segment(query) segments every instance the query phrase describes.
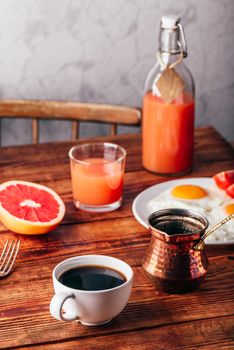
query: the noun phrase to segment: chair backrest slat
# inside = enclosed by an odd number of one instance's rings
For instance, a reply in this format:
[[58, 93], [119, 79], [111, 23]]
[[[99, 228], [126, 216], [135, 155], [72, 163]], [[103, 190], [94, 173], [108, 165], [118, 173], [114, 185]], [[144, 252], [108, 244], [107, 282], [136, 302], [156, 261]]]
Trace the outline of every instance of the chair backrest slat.
[[35, 145], [36, 144], [39, 142], [39, 123], [38, 119], [34, 118], [32, 120], [32, 141]]
[[71, 136], [73, 140], [79, 138], [79, 130], [80, 122], [94, 122], [110, 124], [110, 131], [111, 135], [115, 135], [117, 132], [117, 125], [124, 125], [139, 126], [141, 121], [141, 113], [139, 109], [123, 106], [101, 104], [85, 103], [66, 101], [28, 100], [0, 100], [0, 117], [9, 118], [27, 118], [32, 119], [32, 143], [39, 143], [39, 120], [43, 119], [58, 120], [67, 120], [72, 121]]
[[118, 134], [117, 133], [117, 124], [111, 124], [110, 131], [111, 136]]
[[71, 128], [72, 135], [71, 133], [72, 140], [78, 139], [79, 137], [79, 125], [80, 127], [79, 121], [72, 121], [72, 130]]

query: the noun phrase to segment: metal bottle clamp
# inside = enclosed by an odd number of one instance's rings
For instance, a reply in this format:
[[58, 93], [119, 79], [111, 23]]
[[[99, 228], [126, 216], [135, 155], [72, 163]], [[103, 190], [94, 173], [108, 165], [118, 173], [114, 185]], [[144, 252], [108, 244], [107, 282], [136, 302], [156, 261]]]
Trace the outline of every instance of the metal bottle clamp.
[[179, 36], [180, 40], [179, 43], [181, 47], [183, 53], [183, 57], [186, 58], [187, 56], [187, 46], [184, 32], [182, 24], [180, 22], [180, 18], [177, 23], [176, 23], [179, 30]]

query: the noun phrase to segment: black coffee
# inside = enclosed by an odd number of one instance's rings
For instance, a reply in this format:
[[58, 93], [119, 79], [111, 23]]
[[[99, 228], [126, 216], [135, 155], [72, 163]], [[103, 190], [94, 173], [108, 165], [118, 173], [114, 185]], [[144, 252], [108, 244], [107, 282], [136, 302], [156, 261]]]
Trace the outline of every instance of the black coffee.
[[59, 281], [64, 285], [71, 288], [80, 290], [91, 291], [95, 291], [109, 289], [119, 286], [126, 282], [126, 278], [123, 274], [118, 271], [108, 267], [92, 265], [88, 265], [86, 266], [82, 266], [74, 268], [64, 272], [59, 278]]

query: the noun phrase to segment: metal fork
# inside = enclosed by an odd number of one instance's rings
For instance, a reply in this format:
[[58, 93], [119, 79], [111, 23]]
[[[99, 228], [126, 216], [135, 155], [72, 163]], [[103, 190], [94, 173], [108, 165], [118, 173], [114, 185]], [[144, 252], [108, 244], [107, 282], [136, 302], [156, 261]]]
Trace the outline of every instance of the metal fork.
[[3, 249], [0, 259], [0, 278], [3, 277], [7, 276], [11, 272], [16, 258], [19, 250], [20, 244], [20, 240], [15, 241], [11, 241], [7, 240]]

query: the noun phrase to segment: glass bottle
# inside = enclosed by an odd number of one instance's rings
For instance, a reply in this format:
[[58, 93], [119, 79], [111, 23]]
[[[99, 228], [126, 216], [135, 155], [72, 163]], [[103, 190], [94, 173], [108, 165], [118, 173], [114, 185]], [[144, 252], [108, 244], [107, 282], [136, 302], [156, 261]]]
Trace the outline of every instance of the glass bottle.
[[[195, 89], [193, 79], [191, 73], [185, 65], [183, 60], [187, 55], [186, 43], [183, 28], [180, 22], [180, 18], [176, 16], [163, 16], [161, 20], [161, 25], [159, 37], [159, 49], [156, 63], [150, 71], [145, 82], [143, 102], [143, 121], [142, 125], [143, 137], [143, 166], [148, 170], [161, 175], [182, 175], [187, 173], [192, 169], [193, 155], [194, 129], [194, 118], [195, 106], [194, 97]], [[160, 77], [163, 82], [163, 87], [159, 85]], [[167, 80], [168, 75], [172, 75], [172, 79]]]

